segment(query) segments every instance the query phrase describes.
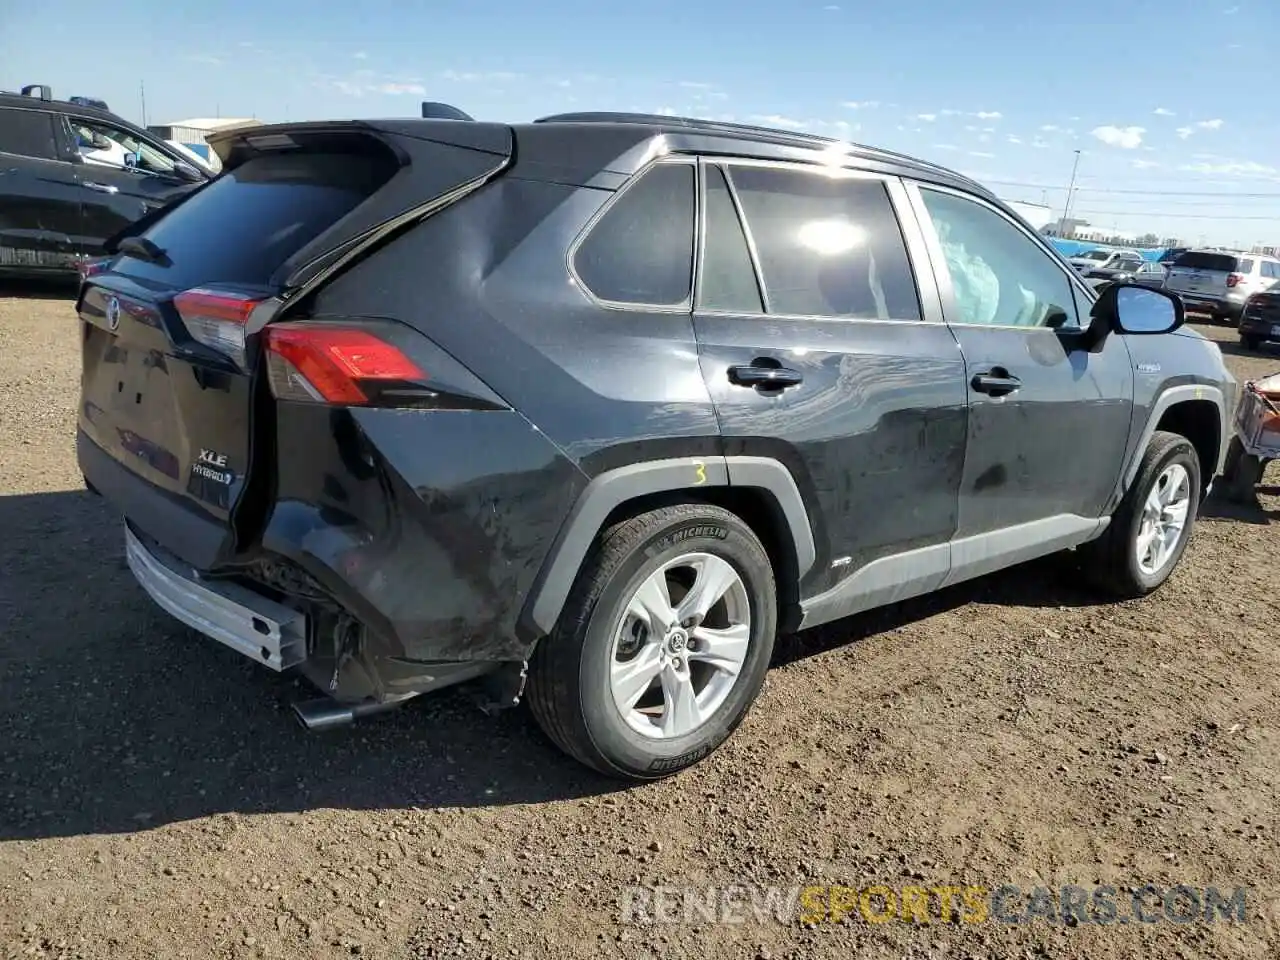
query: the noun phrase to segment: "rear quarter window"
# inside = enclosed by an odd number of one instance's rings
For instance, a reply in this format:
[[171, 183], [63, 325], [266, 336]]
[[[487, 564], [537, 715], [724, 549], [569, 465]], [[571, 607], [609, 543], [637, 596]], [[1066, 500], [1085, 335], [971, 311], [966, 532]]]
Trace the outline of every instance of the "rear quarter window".
[[591, 228], [573, 254], [573, 268], [581, 282], [598, 300], [641, 305], [668, 306], [686, 303], [691, 295], [695, 225], [695, 166], [683, 163], [659, 163], [642, 173], [618, 195]]
[[186, 289], [210, 282], [261, 285], [290, 257], [372, 195], [397, 169], [388, 159], [358, 154], [273, 154], [249, 160], [193, 194], [142, 234], [165, 252], [167, 263], [158, 263], [123, 255], [115, 269], [126, 275], [159, 281], [174, 289]]

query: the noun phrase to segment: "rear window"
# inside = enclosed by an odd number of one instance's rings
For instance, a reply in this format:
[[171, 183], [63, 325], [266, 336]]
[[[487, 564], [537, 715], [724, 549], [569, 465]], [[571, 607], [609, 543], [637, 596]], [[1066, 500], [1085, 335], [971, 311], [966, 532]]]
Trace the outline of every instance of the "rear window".
[[167, 255], [168, 265], [125, 255], [115, 269], [126, 275], [158, 281], [173, 289], [186, 289], [208, 283], [262, 285], [291, 256], [373, 194], [396, 170], [394, 163], [384, 158], [350, 154], [275, 154], [252, 159], [204, 187], [143, 233]]
[[1173, 265], [1177, 267], [1204, 270], [1220, 271], [1229, 273], [1236, 270], [1237, 258], [1231, 255], [1207, 252], [1186, 252], [1176, 258]]

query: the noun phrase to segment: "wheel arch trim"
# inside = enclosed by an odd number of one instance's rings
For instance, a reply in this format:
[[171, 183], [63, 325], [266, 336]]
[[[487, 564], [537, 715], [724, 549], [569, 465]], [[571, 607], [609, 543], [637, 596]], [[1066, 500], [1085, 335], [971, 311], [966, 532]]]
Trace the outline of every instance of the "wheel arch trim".
[[[1121, 494], [1127, 492], [1134, 481], [1140, 468], [1143, 456], [1164, 414], [1171, 408], [1181, 403], [1191, 401], [1210, 401], [1218, 408], [1220, 428], [1214, 476], [1221, 474], [1231, 431], [1231, 418], [1222, 389], [1214, 385], [1204, 384], [1182, 384], [1166, 388], [1155, 398], [1139, 439], [1131, 455], [1123, 475]], [[1208, 477], [1203, 482], [1210, 482], [1214, 477]]]
[[816, 563], [816, 547], [809, 516], [794, 478], [785, 466], [774, 459], [759, 457], [684, 457], [642, 462], [610, 470], [595, 476], [578, 497], [545, 560], [524, 607], [523, 622], [534, 636], [551, 633], [590, 547], [610, 514], [627, 502], [655, 494], [686, 491], [692, 494], [704, 487], [741, 487], [761, 489], [775, 500], [785, 522], [796, 557], [799, 577], [803, 577]]

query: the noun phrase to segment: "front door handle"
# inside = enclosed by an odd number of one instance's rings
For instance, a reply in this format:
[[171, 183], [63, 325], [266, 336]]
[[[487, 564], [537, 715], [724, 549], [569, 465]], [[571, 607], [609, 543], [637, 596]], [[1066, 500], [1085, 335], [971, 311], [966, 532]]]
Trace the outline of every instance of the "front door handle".
[[1021, 381], [1002, 367], [996, 367], [987, 372], [976, 374], [971, 381], [971, 386], [974, 391], [996, 397], [1004, 396], [1012, 393], [1021, 387]]
[[94, 182], [82, 182], [82, 185], [87, 189], [107, 194], [118, 194], [119, 188], [114, 185], [105, 184]]
[[782, 366], [778, 361], [767, 358], [758, 358], [750, 364], [729, 366], [728, 373], [730, 382], [735, 385], [767, 390], [779, 390], [799, 385], [803, 382], [803, 375], [800, 371]]

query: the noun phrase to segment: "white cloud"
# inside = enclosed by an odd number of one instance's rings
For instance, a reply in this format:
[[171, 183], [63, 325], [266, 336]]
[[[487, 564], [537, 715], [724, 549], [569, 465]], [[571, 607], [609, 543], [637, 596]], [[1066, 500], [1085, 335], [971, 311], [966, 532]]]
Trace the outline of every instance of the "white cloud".
[[991, 138], [990, 134], [983, 133], [977, 138], [979, 142], [984, 143], [990, 142]]
[[955, 151], [959, 150], [959, 147], [953, 144], [945, 143], [941, 143], [939, 144], [934, 144], [933, 149], [944, 151]]
[[931, 113], [922, 113], [914, 116], [914, 119], [926, 122], [934, 122], [937, 118], [937, 114]]
[[751, 118], [753, 122], [772, 127], [797, 130], [802, 129], [806, 126], [805, 122], [781, 115], [774, 114], [772, 115], [756, 115]]
[[1184, 127], [1180, 127], [1175, 131], [1178, 137], [1185, 140], [1191, 136], [1194, 132], [1194, 127], [1185, 126]]
[[1216, 118], [1208, 120], [1197, 122], [1195, 127], [1208, 130], [1215, 130], [1220, 129], [1224, 124], [1224, 120]]
[[1055, 132], [1061, 129], [1057, 125], [1049, 124], [1045, 124], [1038, 129], [1042, 132]]
[[1131, 166], [1136, 169], [1150, 169], [1160, 167], [1159, 163], [1152, 161], [1140, 159], [1135, 159], [1131, 161]]
[[998, 120], [1002, 119], [1002, 113], [998, 111], [979, 111], [973, 114], [973, 116], [982, 120]]
[[1137, 149], [1141, 144], [1145, 128], [1136, 126], [1120, 127], [1112, 125], [1095, 127], [1091, 132], [1095, 138], [1106, 144], [1124, 149]]
[[846, 101], [841, 104], [845, 107], [854, 110], [867, 109], [873, 109], [880, 106], [880, 101], [868, 100], [866, 101]]
[[715, 85], [707, 82], [689, 81], [678, 81], [678, 86], [687, 89], [705, 91], [714, 89]]
[[980, 158], [990, 159], [995, 157], [995, 154], [987, 152], [977, 151], [969, 151], [969, 156]]
[[823, 7], [824, 11], [837, 12], [842, 8], [839, 5], [829, 4]]
[[1175, 112], [1163, 107], [1158, 107], [1153, 111], [1156, 116], [1171, 117], [1177, 116]]
[[1006, 137], [1007, 142], [1011, 144], [1020, 145], [1024, 142], [1020, 137], [1011, 134]]
[[1226, 15], [1233, 15], [1239, 12], [1240, 8], [1239, 6], [1232, 6], [1222, 11]]
[[562, 88], [570, 88], [572, 85], [572, 81], [568, 79], [560, 79], [555, 81], [555, 86]]
[[522, 74], [504, 71], [481, 72], [471, 71], [458, 71], [450, 69], [443, 71], [440, 75], [442, 79], [452, 82], [470, 83], [483, 82], [501, 82], [518, 80], [522, 78]]
[[426, 89], [422, 84], [414, 82], [388, 82], [374, 85], [373, 91], [385, 94], [392, 95], [412, 94], [421, 95], [426, 94]]
[[1262, 176], [1275, 176], [1280, 170], [1271, 166], [1252, 161], [1227, 161], [1211, 164], [1206, 162], [1184, 165], [1180, 169], [1184, 171], [1198, 173], [1241, 177]]
[[223, 63], [222, 58], [208, 54], [197, 54], [184, 58], [190, 62], [211, 65], [219, 65]]
[[661, 106], [652, 111], [654, 114], [664, 116], [677, 116], [678, 114], [675, 108], [668, 106]]
[[942, 109], [939, 113], [943, 116], [958, 116], [962, 115], [962, 111], [957, 110], [953, 109]]
[[364, 60], [368, 58], [368, 55], [366, 51], [361, 50], [354, 53], [352, 58], [359, 60]]

